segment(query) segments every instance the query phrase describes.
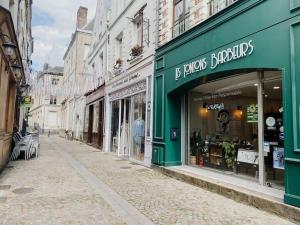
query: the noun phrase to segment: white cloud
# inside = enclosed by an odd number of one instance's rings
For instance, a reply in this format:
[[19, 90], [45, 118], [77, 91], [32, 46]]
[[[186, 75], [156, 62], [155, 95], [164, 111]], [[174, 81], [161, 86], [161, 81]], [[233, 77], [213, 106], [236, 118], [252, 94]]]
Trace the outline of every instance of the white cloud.
[[[78, 8], [81, 6], [87, 7], [89, 9], [88, 16], [88, 20], [90, 20], [94, 17], [97, 1], [98, 0], [35, 0], [33, 7], [33, 13], [36, 11], [47, 14], [53, 22], [51, 24], [32, 26], [33, 35], [35, 42], [35, 46], [33, 57], [33, 61], [37, 68], [34, 69], [41, 69], [42, 65], [46, 62], [53, 66], [58, 65], [63, 65], [63, 56], [71, 37], [71, 36], [75, 29], [76, 23], [76, 16]], [[32, 18], [36, 19], [35, 17]]]

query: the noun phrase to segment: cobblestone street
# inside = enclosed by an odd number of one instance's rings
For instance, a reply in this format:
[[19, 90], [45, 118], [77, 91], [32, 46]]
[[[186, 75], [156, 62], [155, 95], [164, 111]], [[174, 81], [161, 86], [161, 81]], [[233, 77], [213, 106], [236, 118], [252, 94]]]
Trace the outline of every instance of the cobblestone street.
[[39, 158], [26, 161], [22, 160], [10, 163], [8, 167], [0, 176], [0, 209], [1, 219], [0, 224], [6, 225], [29, 224], [35, 225], [94, 224], [139, 224], [210, 224], [214, 225], [223, 224], [255, 224], [259, 225], [268, 224], [280, 225], [293, 223], [276, 216], [236, 202], [218, 195], [163, 175], [156, 171], [119, 158], [110, 154], [100, 152], [93, 148], [77, 142], [70, 142], [58, 137], [41, 137], [41, 150]]

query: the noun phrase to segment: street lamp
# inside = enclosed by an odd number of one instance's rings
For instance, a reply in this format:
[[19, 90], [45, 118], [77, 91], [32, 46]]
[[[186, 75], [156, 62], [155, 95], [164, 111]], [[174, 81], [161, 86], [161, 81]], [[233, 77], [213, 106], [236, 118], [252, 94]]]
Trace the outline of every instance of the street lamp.
[[19, 88], [19, 89], [21, 93], [25, 93], [26, 96], [28, 91], [28, 90], [30, 86], [29, 84], [24, 83], [20, 85]]

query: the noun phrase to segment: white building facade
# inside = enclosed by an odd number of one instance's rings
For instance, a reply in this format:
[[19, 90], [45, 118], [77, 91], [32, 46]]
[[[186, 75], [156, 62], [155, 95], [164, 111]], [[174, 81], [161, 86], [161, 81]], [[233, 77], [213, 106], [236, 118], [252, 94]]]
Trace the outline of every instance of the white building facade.
[[158, 9], [157, 1], [123, 1], [113, 0], [111, 3], [111, 13], [108, 33], [108, 41], [109, 45], [106, 83], [105, 144], [105, 150], [109, 152], [113, 152], [122, 157], [128, 158], [147, 166], [151, 166], [152, 148], [152, 79], [154, 64], [154, 55], [157, 42], [157, 22], [156, 17]]
[[87, 56], [90, 47], [92, 36], [92, 32], [94, 20], [87, 24], [87, 18], [88, 8], [80, 7], [77, 13], [77, 22], [76, 29], [72, 37], [67, 50], [64, 56], [64, 69], [63, 88], [64, 92], [61, 95], [65, 97], [62, 102], [62, 122], [61, 126], [62, 130], [62, 134], [67, 131], [72, 131], [72, 137], [78, 140], [83, 140], [84, 111], [85, 103], [85, 95], [84, 97], [85, 88], [88, 78], [84, 72], [84, 67]]
[[107, 79], [108, 63], [108, 35], [109, 16], [110, 14], [110, 2], [100, 0], [97, 2], [96, 13], [94, 20], [93, 39], [92, 37], [91, 47], [89, 51], [87, 59], [85, 61], [84, 74], [89, 77], [89, 82], [86, 88], [87, 91], [85, 95], [86, 97], [85, 115], [84, 124], [84, 142], [92, 145], [100, 149], [104, 149], [105, 133], [104, 119], [105, 109], [105, 79]]
[[29, 115], [29, 126], [38, 128], [41, 131], [46, 133], [50, 131], [52, 133], [58, 133], [60, 129], [61, 119], [61, 114], [60, 97], [56, 95], [62, 87], [63, 73], [63, 67], [51, 67], [45, 63], [43, 71], [38, 74], [34, 81], [34, 90], [31, 94], [33, 100], [33, 104], [30, 110]]

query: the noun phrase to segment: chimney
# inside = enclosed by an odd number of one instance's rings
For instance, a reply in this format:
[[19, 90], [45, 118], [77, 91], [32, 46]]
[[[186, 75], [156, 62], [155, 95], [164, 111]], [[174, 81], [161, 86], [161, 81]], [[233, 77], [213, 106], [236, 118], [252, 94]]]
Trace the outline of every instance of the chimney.
[[47, 71], [49, 68], [49, 64], [46, 62], [45, 64], [44, 62], [43, 71]]
[[77, 17], [77, 24], [76, 28], [80, 29], [84, 27], [87, 23], [87, 19], [88, 9], [85, 7], [80, 6], [79, 10], [78, 8]]

